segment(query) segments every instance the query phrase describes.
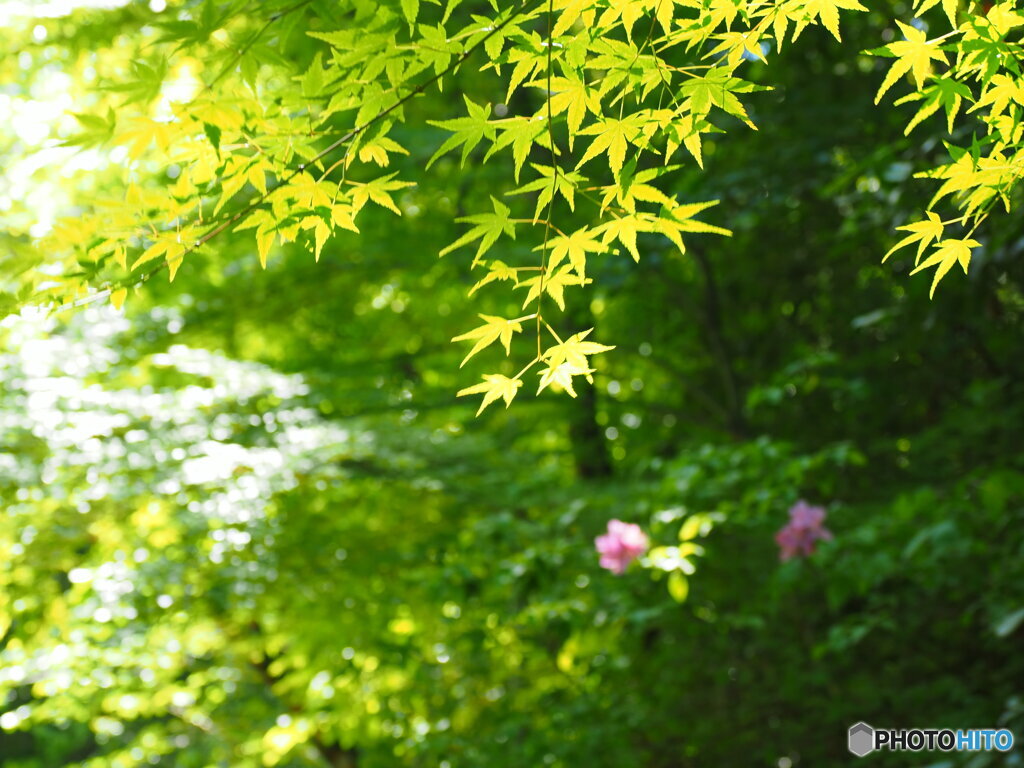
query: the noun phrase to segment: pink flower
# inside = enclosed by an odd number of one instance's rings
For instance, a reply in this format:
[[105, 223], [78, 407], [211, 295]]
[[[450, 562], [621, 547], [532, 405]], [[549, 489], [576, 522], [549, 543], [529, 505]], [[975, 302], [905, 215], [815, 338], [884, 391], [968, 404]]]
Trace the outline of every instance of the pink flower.
[[786, 561], [797, 555], [806, 557], [813, 553], [816, 541], [833, 539], [832, 533], [822, 525], [826, 514], [824, 508], [812, 506], [800, 499], [789, 511], [790, 521], [776, 535], [775, 539], [780, 548], [780, 559]]
[[595, 539], [596, 550], [600, 555], [600, 566], [609, 570], [616, 574], [623, 574], [631, 562], [645, 553], [649, 546], [649, 540], [638, 525], [625, 523], [616, 519], [609, 521], [606, 534], [599, 536]]

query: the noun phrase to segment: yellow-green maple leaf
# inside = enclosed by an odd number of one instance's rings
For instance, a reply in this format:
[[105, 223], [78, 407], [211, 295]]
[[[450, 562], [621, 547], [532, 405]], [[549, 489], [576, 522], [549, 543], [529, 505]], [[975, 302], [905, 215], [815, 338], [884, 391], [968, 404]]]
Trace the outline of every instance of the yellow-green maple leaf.
[[954, 264], [959, 263], [966, 275], [971, 257], [972, 249], [980, 245], [978, 241], [971, 239], [946, 239], [935, 244], [935, 251], [910, 273], [914, 274], [930, 267], [936, 268], [929, 295], [933, 297], [937, 285]]
[[538, 374], [541, 376], [537, 393], [538, 394], [551, 384], [561, 387], [573, 398], [577, 396], [573, 386], [572, 377], [584, 374], [590, 381], [594, 369], [586, 368], [580, 368], [566, 362], [558, 365], [550, 365]]
[[481, 314], [478, 316], [485, 321], [484, 325], [478, 327], [464, 334], [454, 337], [452, 341], [476, 340], [476, 343], [461, 363], [460, 368], [477, 353], [499, 339], [505, 349], [506, 354], [510, 354], [510, 345], [513, 334], [522, 331], [522, 322], [526, 317], [510, 320], [500, 317]]
[[515, 239], [515, 222], [510, 219], [511, 209], [492, 197], [491, 198], [494, 214], [479, 214], [455, 219], [460, 223], [472, 223], [476, 225], [468, 232], [440, 251], [439, 255], [442, 256], [478, 239], [480, 240], [473, 264], [477, 264], [486, 251], [495, 243], [500, 236], [504, 233]]
[[[314, 248], [315, 260], [318, 262], [324, 245], [329, 238], [331, 233], [331, 227], [319, 216], [306, 216], [300, 223], [301, 229], [313, 229], [314, 233]], [[261, 262], [265, 264], [265, 256], [261, 256]]]
[[918, 242], [918, 247], [915, 262], [917, 264], [928, 245], [942, 237], [944, 224], [938, 214], [932, 211], [926, 211], [927, 220], [898, 227], [900, 231], [907, 231], [912, 233], [894, 245], [883, 257], [883, 263], [896, 251], [914, 242]]
[[592, 232], [585, 227], [577, 230], [570, 235], [560, 235], [551, 239], [549, 244], [550, 250], [548, 265], [548, 269], [554, 269], [567, 259], [572, 267], [581, 278], [585, 278], [586, 260], [587, 252], [600, 252], [606, 249], [594, 236]]
[[406, 182], [393, 180], [397, 173], [393, 173], [365, 183], [355, 182], [348, 182], [355, 187], [352, 197], [352, 205], [356, 213], [361, 210], [368, 200], [401, 216], [402, 212], [395, 204], [389, 193], [408, 187], [414, 186], [414, 182]]
[[968, 111], [973, 112], [988, 106], [990, 117], [1004, 112], [1011, 101], [1024, 105], [1024, 89], [1018, 79], [1004, 74], [995, 74], [988, 83], [984, 92], [975, 105]]
[[529, 291], [523, 305], [524, 309], [531, 301], [539, 299], [542, 291], [550, 295], [561, 310], [565, 310], [564, 297], [564, 287], [572, 285], [585, 285], [591, 283], [591, 279], [585, 279], [574, 273], [571, 265], [565, 265], [557, 271], [535, 277], [522, 282], [516, 287], [529, 287]]
[[182, 241], [181, 233], [164, 233], [131, 264], [132, 271], [147, 262], [162, 258], [168, 267], [170, 280], [173, 280], [184, 256], [187, 251], [187, 247]]
[[545, 350], [542, 357], [550, 368], [556, 368], [565, 363], [581, 370], [590, 369], [588, 356], [612, 350], [615, 347], [605, 345], [591, 341], [585, 341], [586, 337], [594, 330], [592, 328], [585, 331], [575, 334], [567, 339]]
[[907, 72], [911, 72], [918, 90], [922, 87], [926, 78], [931, 73], [931, 61], [947, 62], [946, 54], [941, 50], [937, 41], [928, 41], [924, 31], [897, 21], [896, 23], [907, 39], [891, 43], [879, 50], [894, 56], [896, 60], [885, 77], [875, 97], [876, 105], [893, 84]]
[[115, 309], [119, 311], [121, 310], [127, 296], [127, 289], [122, 288], [111, 291], [110, 300]]
[[[821, 23], [837, 40], [841, 40], [839, 28], [839, 9], [867, 12], [868, 9], [856, 0], [809, 0], [804, 7], [804, 11], [809, 14], [812, 18], [817, 17]], [[799, 26], [797, 31], [794, 36], [799, 35]]]
[[626, 247], [637, 262], [640, 258], [636, 240], [637, 232], [642, 230], [642, 214], [637, 214], [614, 218], [602, 225], [599, 230], [603, 235], [603, 242], [606, 246], [616, 239]]
[[607, 118], [600, 122], [589, 126], [580, 131], [580, 135], [595, 135], [595, 139], [591, 143], [576, 167], [578, 169], [590, 160], [602, 153], [608, 153], [609, 166], [617, 177], [624, 163], [629, 142], [633, 141], [639, 134], [636, 115], [621, 120], [612, 118]]
[[475, 394], [483, 394], [484, 398], [476, 414], [478, 417], [486, 407], [500, 398], [504, 400], [507, 408], [517, 393], [523, 382], [517, 378], [510, 378], [500, 374], [489, 374], [483, 376], [484, 382], [461, 390], [457, 393], [457, 397]]
[[[582, 78], [574, 76], [570, 77], [552, 77], [550, 84], [551, 89], [550, 108], [552, 117], [566, 111], [570, 150], [573, 146], [574, 140], [588, 111], [596, 114], [600, 113], [600, 101], [595, 91], [588, 87]], [[543, 79], [531, 84], [546, 91], [548, 87], [547, 79]], [[542, 114], [546, 115], [548, 104], [542, 107]]]
[[475, 292], [485, 285], [497, 281], [516, 281], [519, 269], [510, 267], [500, 260], [493, 260], [485, 264], [488, 266], [488, 274], [482, 279], [472, 286], [468, 295], [472, 296]]
[[[956, 11], [960, 0], [941, 0], [943, 10], [949, 20], [952, 27], [956, 29]], [[918, 0], [915, 6], [915, 14], [920, 17], [925, 12], [931, 8], [939, 4], [940, 0]]]
[[560, 0], [555, 5], [556, 10], [562, 10], [552, 30], [552, 37], [557, 37], [565, 33], [580, 17], [584, 12], [598, 4], [598, 0]]

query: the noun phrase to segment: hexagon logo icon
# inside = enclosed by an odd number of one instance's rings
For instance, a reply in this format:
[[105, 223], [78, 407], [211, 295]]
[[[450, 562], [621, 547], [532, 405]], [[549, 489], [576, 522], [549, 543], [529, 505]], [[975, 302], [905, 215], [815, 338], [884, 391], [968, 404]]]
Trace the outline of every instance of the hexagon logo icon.
[[865, 756], [873, 751], [874, 735], [874, 731], [873, 727], [863, 722], [859, 722], [848, 729], [848, 748], [850, 752], [856, 756], [861, 757]]

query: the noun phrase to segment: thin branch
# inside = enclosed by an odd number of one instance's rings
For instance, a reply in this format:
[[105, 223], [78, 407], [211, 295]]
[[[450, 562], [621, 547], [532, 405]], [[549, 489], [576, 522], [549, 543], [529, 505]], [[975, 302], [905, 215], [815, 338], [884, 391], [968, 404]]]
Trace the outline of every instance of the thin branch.
[[559, 173], [554, 138], [552, 114], [552, 80], [553, 26], [554, 7], [553, 0], [548, 0], [546, 95], [547, 125], [549, 147], [551, 154], [552, 178], [549, 201], [547, 208], [539, 278], [538, 303], [536, 325], [537, 359], [541, 359], [541, 338], [542, 310], [549, 251], [549, 238], [552, 227], [552, 211], [557, 188], [557, 181]]
[[314, 0], [301, 0], [301, 1], [285, 9], [272, 14], [260, 29], [256, 32], [236, 51], [236, 55], [228, 62], [210, 82], [205, 85], [205, 90], [209, 90], [233, 69], [240, 60], [252, 47], [273, 23], [297, 10], [311, 4]]

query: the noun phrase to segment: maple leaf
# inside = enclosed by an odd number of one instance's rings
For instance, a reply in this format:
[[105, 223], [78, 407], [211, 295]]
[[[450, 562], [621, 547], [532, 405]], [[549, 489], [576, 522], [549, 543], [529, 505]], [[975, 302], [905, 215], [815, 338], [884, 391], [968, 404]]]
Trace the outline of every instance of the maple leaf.
[[591, 279], [585, 279], [574, 273], [571, 265], [565, 265], [556, 272], [535, 277], [519, 283], [518, 287], [529, 287], [529, 291], [523, 305], [524, 309], [532, 301], [539, 298], [542, 291], [550, 295], [561, 310], [565, 310], [564, 297], [564, 287], [571, 285], [585, 285], [591, 283]]
[[953, 133], [954, 122], [964, 99], [971, 99], [972, 95], [970, 88], [964, 84], [943, 76], [936, 82], [919, 91], [915, 91], [896, 101], [894, 105], [900, 105], [917, 101], [923, 101], [922, 105], [907, 125], [904, 131], [904, 135], [908, 135], [914, 128], [941, 108], [946, 111], [947, 131]]
[[541, 378], [537, 392], [537, 395], [552, 383], [564, 389], [573, 399], [577, 396], [573, 386], [572, 376], [585, 375], [591, 382], [594, 369], [586, 368], [580, 368], [566, 362], [556, 366], [552, 365], [539, 373]]
[[[548, 265], [548, 269], [554, 269], [567, 259], [572, 267], [581, 278], [585, 278], [586, 256], [588, 252], [601, 252], [606, 249], [598, 240], [593, 237], [593, 232], [584, 227], [577, 230], [570, 235], [559, 235], [551, 240], [549, 244], [550, 249]], [[543, 244], [537, 248], [543, 248]]]
[[510, 345], [513, 334], [522, 331], [522, 322], [527, 317], [510, 320], [500, 317], [481, 314], [478, 316], [484, 320], [485, 324], [459, 336], [454, 337], [451, 341], [477, 340], [477, 342], [460, 364], [460, 368], [478, 352], [499, 339], [504, 347], [507, 355], [510, 353]]
[[324, 245], [331, 235], [331, 226], [319, 216], [306, 216], [300, 223], [300, 227], [305, 230], [313, 229], [314, 233], [314, 249], [315, 261], [318, 262]]
[[591, 143], [576, 167], [578, 169], [590, 160], [602, 153], [608, 153], [609, 167], [617, 177], [623, 166], [628, 145], [636, 139], [639, 134], [639, 127], [637, 123], [637, 115], [620, 120], [611, 118], [606, 118], [600, 122], [589, 126], [580, 131], [580, 135], [595, 135], [595, 139]]
[[627, 37], [631, 40], [631, 31], [636, 22], [644, 14], [644, 3], [634, 0], [627, 2], [619, 0], [619, 2], [611, 3], [598, 20], [598, 27], [609, 27], [617, 21], [621, 23]]
[[122, 288], [111, 291], [110, 295], [110, 301], [116, 310], [120, 311], [124, 303], [128, 293], [126, 288]]
[[537, 70], [545, 66], [547, 57], [542, 39], [536, 32], [528, 37], [524, 36], [520, 38], [520, 45], [508, 51], [509, 63], [515, 62], [504, 101], [505, 105], [511, 103], [511, 98], [520, 85]]
[[[735, 93], [745, 93], [764, 88], [722, 72], [711, 71], [706, 76], [689, 78], [681, 87], [680, 94], [687, 102], [690, 111], [697, 121], [703, 120], [713, 105], [741, 120], [749, 127], [756, 130], [743, 105]], [[715, 66], [716, 70], [723, 69]]]
[[935, 273], [929, 294], [930, 298], [934, 296], [935, 290], [939, 282], [952, 267], [958, 261], [966, 275], [971, 257], [972, 249], [980, 245], [978, 241], [971, 239], [946, 239], [935, 244], [935, 251], [909, 274], [913, 274], [930, 267], [936, 267]]
[[[600, 114], [600, 100], [593, 88], [589, 87], [583, 79], [578, 76], [570, 77], [552, 77], [550, 83], [551, 90], [550, 105], [551, 115], [557, 115], [566, 112], [569, 134], [569, 147], [572, 149], [575, 138], [588, 111], [596, 114]], [[546, 80], [540, 80], [530, 84], [547, 91], [548, 85]], [[543, 110], [546, 115], [547, 104]]]
[[885, 255], [882, 259], [883, 263], [896, 251], [916, 241], [918, 246], [915, 262], [917, 264], [928, 245], [933, 241], [942, 237], [944, 225], [940, 217], [934, 211], [927, 211], [927, 220], [906, 225], [897, 228], [898, 230], [907, 231], [912, 233], [894, 245]]
[[639, 262], [640, 256], [637, 246], [636, 237], [638, 231], [643, 231], [643, 215], [638, 214], [614, 218], [597, 228], [603, 234], [603, 243], [607, 245], [617, 239], [627, 248], [636, 262]]
[[488, 160], [493, 154], [508, 146], [512, 146], [514, 161], [514, 179], [518, 182], [521, 169], [534, 143], [538, 143], [546, 147], [548, 143], [546, 131], [547, 126], [545, 117], [541, 114], [534, 118], [520, 117], [510, 119], [502, 123], [496, 124], [501, 133], [484, 157], [484, 161]]
[[550, 368], [556, 368], [566, 363], [577, 369], [584, 370], [590, 368], [588, 356], [612, 350], [615, 346], [609, 346], [591, 341], [585, 341], [586, 337], [594, 330], [593, 328], [575, 334], [564, 341], [546, 349], [542, 355], [542, 359], [546, 361]]
[[565, 199], [571, 210], [575, 211], [575, 192], [577, 187], [585, 183], [587, 179], [575, 171], [567, 171], [561, 168], [557, 172], [550, 166], [530, 163], [531, 167], [539, 173], [541, 177], [518, 188], [506, 194], [517, 195], [533, 192], [538, 192], [534, 218], [539, 219], [542, 211], [552, 198], [555, 191]]
[[588, 8], [597, 5], [597, 0], [560, 0], [555, 7], [561, 9], [558, 20], [555, 24], [552, 30], [552, 37], [558, 37], [567, 31], [580, 17]]
[[479, 263], [480, 258], [497, 240], [503, 232], [508, 234], [515, 240], [515, 223], [509, 220], [510, 209], [491, 196], [492, 205], [494, 210], [494, 214], [480, 214], [460, 218], [455, 221], [462, 223], [473, 223], [477, 225], [454, 242], [442, 250], [439, 255], [443, 256], [460, 247], [476, 240], [481, 239], [474, 259], [474, 265]]
[[500, 260], [493, 260], [487, 264], [489, 270], [487, 275], [473, 286], [467, 294], [471, 296], [483, 286], [496, 281], [516, 281], [519, 269], [510, 267]]
[[478, 417], [486, 407], [500, 398], [504, 400], [507, 408], [517, 393], [523, 382], [517, 378], [511, 378], [498, 374], [488, 374], [483, 376], [484, 382], [461, 390], [457, 393], [457, 397], [475, 394], [483, 394], [484, 398], [476, 414]]
[[841, 40], [839, 29], [839, 9], [865, 11], [869, 10], [856, 0], [810, 0], [803, 9], [813, 17], [817, 17], [821, 22], [837, 40]]
[[413, 28], [419, 11], [419, 0], [401, 0], [401, 5], [403, 13], [411, 29]]
[[301, 172], [287, 185], [292, 191], [290, 196], [299, 201], [307, 207], [314, 208], [319, 206], [330, 207], [334, 201], [332, 190], [336, 193], [337, 187], [331, 182], [323, 180], [318, 181], [314, 176], [307, 172]]
[[871, 52], [877, 55], [887, 55], [897, 57], [880, 86], [875, 98], [876, 104], [899, 78], [908, 72], [912, 74], [918, 89], [922, 87], [926, 78], [931, 72], [931, 61], [947, 62], [946, 56], [936, 41], [928, 41], [924, 31], [898, 21], [896, 22], [907, 40], [894, 42]]
[[[957, 27], [956, 20], [956, 12], [958, 5], [958, 0], [941, 0], [943, 10], [949, 20], [951, 25], [954, 29]], [[940, 0], [917, 0], [915, 7], [915, 15], [919, 17], [925, 12], [931, 8], [939, 4]]]
[[392, 181], [398, 172], [396, 172], [365, 183], [355, 182], [350, 182], [355, 188], [352, 198], [352, 205], [356, 213], [361, 210], [367, 201], [371, 201], [401, 216], [402, 212], [395, 204], [389, 193], [394, 191], [413, 186], [414, 182]]
[[493, 140], [495, 134], [493, 126], [488, 121], [491, 106], [487, 105], [480, 106], [464, 95], [469, 116], [445, 121], [427, 121], [432, 125], [443, 128], [453, 133], [434, 154], [428, 162], [426, 168], [430, 167], [437, 159], [458, 146], [462, 146], [461, 164], [464, 165], [471, 151], [485, 138]]
[[991, 79], [984, 93], [974, 106], [969, 111], [970, 113], [990, 105], [990, 115], [1001, 114], [1012, 101], [1024, 105], [1024, 90], [1017, 79], [1003, 74], [996, 74]]
[[189, 249], [185, 243], [183, 233], [169, 233], [160, 234], [155, 242], [140, 255], [131, 265], [132, 272], [144, 263], [157, 259], [161, 259], [167, 264], [169, 279], [172, 283], [185, 255]]

